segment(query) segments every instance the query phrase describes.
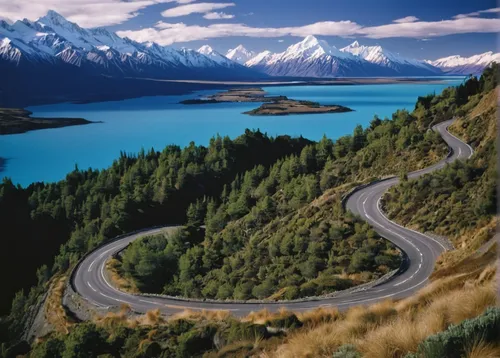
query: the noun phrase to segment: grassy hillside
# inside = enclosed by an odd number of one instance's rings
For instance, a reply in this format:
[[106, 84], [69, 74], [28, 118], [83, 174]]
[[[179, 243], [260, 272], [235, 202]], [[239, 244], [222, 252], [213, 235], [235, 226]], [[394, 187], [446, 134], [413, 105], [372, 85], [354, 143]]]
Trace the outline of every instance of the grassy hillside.
[[470, 160], [463, 162], [456, 162], [439, 171], [413, 181], [407, 181], [389, 191], [384, 200], [384, 208], [390, 217], [404, 225], [422, 231], [429, 231], [449, 237], [454, 243], [457, 250], [444, 254], [438, 264], [443, 265], [448, 261], [456, 262], [488, 242], [496, 231], [497, 167], [496, 131], [497, 117], [496, 110], [498, 90], [492, 90], [471, 97], [470, 101], [459, 110], [463, 114], [450, 128], [451, 132], [467, 141], [473, 146], [475, 153]]

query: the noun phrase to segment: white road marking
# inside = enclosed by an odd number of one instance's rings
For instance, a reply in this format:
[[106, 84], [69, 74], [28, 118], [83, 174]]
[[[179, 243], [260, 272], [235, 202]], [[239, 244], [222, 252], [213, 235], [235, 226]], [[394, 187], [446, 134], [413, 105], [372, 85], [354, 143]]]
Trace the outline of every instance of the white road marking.
[[109, 287], [120, 294], [124, 294], [123, 292], [117, 289], [109, 283], [104, 274], [104, 262], [101, 266], [101, 276], [104, 281], [108, 287]]
[[91, 283], [87, 281], [88, 286], [95, 292], [97, 292], [97, 290], [91, 286], [93, 285], [89, 284]]
[[385, 214], [381, 211], [380, 206], [380, 201], [382, 197], [380, 197], [377, 202], [377, 208], [379, 212], [387, 221], [396, 226], [403, 229], [408, 230], [414, 233], [425, 237], [433, 241], [441, 246], [444, 251], [447, 251], [446, 247], [438, 241], [435, 239], [422, 233], [412, 229], [403, 226], [387, 218]]
[[445, 129], [448, 134], [454, 138], [467, 146], [470, 152], [470, 154], [467, 159], [470, 159], [474, 153], [474, 151], [472, 147], [467, 143], [458, 138], [450, 132], [449, 133], [449, 129], [448, 131], [449, 124]]
[[89, 264], [88, 272], [91, 272], [92, 270], [92, 268], [95, 263], [97, 259], [95, 259], [95, 261], [94, 259], [90, 265]]
[[130, 304], [132, 303], [123, 300], [112, 297], [105, 294], [101, 292], [98, 293], [105, 297], [109, 299], [110, 299], [120, 302]]
[[390, 294], [384, 296], [366, 299], [359, 301], [353, 301], [342, 303], [336, 304], [336, 306], [341, 306], [348, 305], [353, 303], [357, 304], [359, 303], [372, 301], [376, 300], [380, 300], [394, 296], [398, 294], [406, 292], [415, 288], [426, 282], [428, 279], [426, 278], [417, 284], [404, 290], [400, 291]]

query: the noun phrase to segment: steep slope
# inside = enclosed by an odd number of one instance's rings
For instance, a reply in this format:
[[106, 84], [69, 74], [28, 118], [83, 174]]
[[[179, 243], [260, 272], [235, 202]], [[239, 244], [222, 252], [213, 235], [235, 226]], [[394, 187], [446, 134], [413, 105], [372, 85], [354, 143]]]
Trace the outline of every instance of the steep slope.
[[316, 77], [326, 78], [339, 77], [361, 77], [384, 76], [392, 76], [413, 74], [412, 70], [415, 68], [408, 63], [389, 66], [385, 61], [369, 61], [355, 52], [355, 55], [345, 49], [341, 50], [329, 45], [325, 40], [319, 40], [313, 36], [308, 36], [302, 41], [289, 47], [282, 53], [273, 55], [267, 51], [260, 54], [246, 63], [247, 67], [258, 69], [268, 74], [275, 76]]
[[493, 63], [500, 63], [500, 53], [494, 53], [491, 51], [485, 53], [476, 55], [469, 57], [463, 57], [459, 55], [451, 56], [431, 61], [426, 62], [432, 65], [439, 68], [447, 74], [466, 75], [475, 75], [479, 74]]
[[216, 51], [211, 47], [208, 45], [204, 45], [197, 50], [197, 52], [207, 57], [219, 65], [230, 68], [239, 67], [239, 64], [229, 59], [225, 56]]
[[319, 40], [313, 36], [308, 36], [303, 41], [291, 46], [283, 53], [272, 56], [262, 67], [265, 72], [273, 76], [315, 77], [362, 76], [369, 76], [373, 65], [348, 53], [341, 52], [336, 48], [328, 45], [326, 41]]
[[244, 64], [253, 58], [257, 55], [255, 52], [247, 50], [243, 45], [240, 45], [235, 48], [227, 51], [226, 56], [229, 59], [242, 65]]
[[[49, 11], [46, 15], [35, 21], [23, 20], [10, 25], [0, 20], [0, 59], [3, 67], [9, 64], [21, 68], [21, 74], [25, 65], [32, 67], [38, 63], [43, 62], [54, 66], [54, 72], [64, 62], [89, 74], [96, 75], [106, 75], [122, 77], [146, 77], [150, 78], [189, 79], [240, 79], [262, 77], [261, 75], [235, 63], [207, 47], [203, 49], [204, 54], [184, 50], [180, 51], [152, 43], [141, 44], [126, 38], [122, 38], [104, 28], [84, 29], [77, 24], [69, 21], [55, 11]], [[200, 71], [205, 68], [210, 68], [210, 71]]]
[[363, 59], [371, 63], [394, 70], [397, 73], [401, 75], [412, 76], [420, 76], [441, 74], [440, 70], [425, 62], [406, 58], [393, 53], [384, 49], [380, 46], [365, 46], [358, 44], [360, 43], [356, 41], [351, 44], [341, 49], [340, 51], [353, 54], [355, 56]]
[[244, 63], [245, 67], [250, 67], [256, 69], [256, 70], [264, 72], [266, 65], [269, 61], [271, 61], [272, 57], [276, 55], [271, 52], [271, 51], [266, 50], [256, 55], [251, 59]]

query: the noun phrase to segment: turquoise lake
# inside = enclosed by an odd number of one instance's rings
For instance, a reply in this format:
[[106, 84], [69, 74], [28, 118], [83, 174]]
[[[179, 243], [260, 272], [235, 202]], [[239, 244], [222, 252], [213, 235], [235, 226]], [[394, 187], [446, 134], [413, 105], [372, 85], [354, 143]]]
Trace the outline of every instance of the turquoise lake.
[[376, 114], [383, 119], [402, 107], [412, 111], [417, 97], [434, 92], [439, 93], [446, 87], [460, 83], [461, 79], [453, 78], [440, 83], [333, 86], [317, 86], [267, 87], [268, 94], [285, 95], [290, 98], [315, 101], [325, 104], [339, 104], [352, 108], [354, 112], [334, 114], [322, 114], [268, 117], [252, 117], [241, 113], [256, 108], [259, 104], [245, 103], [195, 105], [188, 106], [177, 104], [181, 99], [194, 98], [208, 92], [201, 92], [184, 96], [164, 96], [139, 98], [120, 101], [83, 104], [58, 104], [26, 108], [39, 117], [80, 117], [93, 121], [103, 121], [97, 124], [34, 131], [23, 134], [0, 136], [0, 157], [7, 158], [6, 168], [0, 175], [9, 177], [15, 182], [25, 186], [36, 181], [56, 181], [61, 179], [78, 164], [80, 169], [93, 168], [104, 168], [110, 165], [120, 152], [137, 153], [141, 148], [161, 150], [168, 144], [187, 145], [192, 141], [198, 144], [207, 145], [210, 138], [218, 133], [233, 138], [243, 133], [246, 128], [258, 129], [271, 135], [287, 134], [317, 140], [325, 134], [332, 139], [351, 133], [357, 124], [367, 126]]

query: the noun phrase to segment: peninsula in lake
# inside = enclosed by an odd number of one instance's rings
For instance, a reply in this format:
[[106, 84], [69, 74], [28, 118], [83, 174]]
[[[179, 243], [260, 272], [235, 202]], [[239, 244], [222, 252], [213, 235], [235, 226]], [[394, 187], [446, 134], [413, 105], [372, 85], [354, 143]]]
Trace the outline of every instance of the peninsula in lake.
[[266, 92], [261, 88], [245, 88], [243, 89], [232, 89], [227, 91], [221, 92], [203, 98], [186, 100], [179, 102], [186, 105], [241, 102], [262, 103], [260, 107], [250, 111], [244, 112], [244, 114], [259, 116], [276, 116], [281, 115], [304, 114], [335, 113], [349, 112], [353, 109], [339, 105], [322, 105], [316, 102], [295, 100], [284, 96], [268, 96]]
[[41, 118], [31, 117], [32, 112], [24, 109], [10, 108], [0, 108], [0, 135], [15, 134], [23, 133], [34, 130], [65, 127], [68, 126], [92, 124], [97, 122], [90, 121], [80, 118]]

